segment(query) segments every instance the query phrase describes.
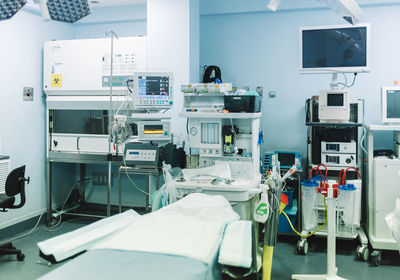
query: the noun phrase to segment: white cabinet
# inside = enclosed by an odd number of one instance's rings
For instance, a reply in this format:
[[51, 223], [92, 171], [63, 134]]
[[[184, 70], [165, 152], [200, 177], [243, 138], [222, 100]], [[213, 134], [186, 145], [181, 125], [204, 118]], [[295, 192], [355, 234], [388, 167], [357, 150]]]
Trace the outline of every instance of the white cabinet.
[[[374, 178], [371, 192], [373, 203], [369, 205], [370, 209], [372, 212], [371, 221], [368, 223], [370, 231], [370, 235], [373, 236], [373, 241], [377, 241], [378, 245], [377, 248], [384, 247], [381, 249], [391, 249], [389, 244], [391, 243], [395, 246], [395, 241], [390, 230], [385, 221], [385, 216], [394, 210], [396, 198], [400, 198], [400, 159], [373, 158], [373, 170]], [[385, 245], [382, 243], [388, 243]]]
[[[366, 125], [367, 131], [367, 160], [366, 164], [367, 170], [366, 174], [367, 178], [367, 183], [366, 187], [367, 191], [367, 231], [370, 243], [373, 249], [382, 250], [398, 250], [397, 244], [393, 237], [391, 232], [385, 221], [385, 216], [394, 210], [396, 203], [396, 198], [400, 198], [400, 158], [391, 158], [383, 156], [374, 157], [374, 132], [379, 131], [400, 131], [400, 126], [382, 125]], [[377, 252], [380, 256], [380, 251]]]

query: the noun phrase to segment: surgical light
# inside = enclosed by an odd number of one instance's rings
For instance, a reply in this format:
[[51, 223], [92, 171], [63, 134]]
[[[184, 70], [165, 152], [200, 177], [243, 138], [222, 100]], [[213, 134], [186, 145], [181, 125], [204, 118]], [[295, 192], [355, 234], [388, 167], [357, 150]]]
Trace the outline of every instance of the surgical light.
[[337, 13], [337, 14], [348, 22], [352, 24], [357, 24], [362, 17], [363, 13], [361, 9], [355, 0], [319, 0], [320, 2], [324, 2], [329, 8]]
[[[316, 0], [326, 4], [329, 8], [337, 13], [341, 17], [351, 24], [357, 24], [362, 17], [363, 13], [361, 9], [355, 0]], [[277, 10], [280, 4], [281, 0], [269, 0], [268, 5], [267, 3], [267, 8], [273, 11]]]
[[0, 0], [0, 20], [4, 20], [9, 19], [17, 13], [27, 2], [27, 0]]
[[[90, 14], [90, 10], [89, 5], [87, 0], [42, 0], [41, 3], [42, 15], [46, 18], [48, 17], [53, 20], [64, 22], [73, 23]], [[43, 6], [44, 2], [46, 3], [46, 7]]]
[[267, 3], [267, 8], [273, 11], [276, 11], [278, 7], [280, 4], [281, 0], [270, 0], [268, 4]]

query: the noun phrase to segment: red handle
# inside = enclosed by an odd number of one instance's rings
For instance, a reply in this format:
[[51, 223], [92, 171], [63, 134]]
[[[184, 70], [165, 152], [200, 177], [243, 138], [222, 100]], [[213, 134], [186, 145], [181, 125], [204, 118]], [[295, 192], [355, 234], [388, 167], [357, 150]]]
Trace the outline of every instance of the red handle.
[[320, 169], [318, 168], [320, 167], [314, 167], [310, 170], [309, 175], [309, 179], [307, 180], [311, 181], [312, 171], [315, 170], [318, 172], [319, 170], [320, 176], [320, 186], [322, 186], [322, 173]]
[[[322, 166], [324, 167], [325, 171], [324, 185], [325, 185], [327, 178], [328, 173], [328, 169], [327, 169], [326, 165], [322, 164], [320, 164], [316, 167], [320, 170], [319, 168]], [[320, 173], [322, 174], [322, 172]], [[322, 177], [322, 175], [320, 176]]]
[[361, 176], [358, 170], [354, 167], [349, 167], [345, 169], [343, 173], [343, 177], [342, 184], [343, 186], [346, 182], [346, 172], [350, 169], [351, 169], [355, 170], [360, 179], [361, 179]]

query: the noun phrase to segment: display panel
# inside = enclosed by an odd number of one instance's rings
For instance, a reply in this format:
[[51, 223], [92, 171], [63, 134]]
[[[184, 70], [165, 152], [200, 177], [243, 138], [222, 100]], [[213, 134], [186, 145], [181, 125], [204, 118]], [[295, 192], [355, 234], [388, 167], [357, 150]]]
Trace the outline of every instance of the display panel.
[[295, 164], [295, 154], [293, 153], [278, 153], [278, 161], [279, 161], [281, 166], [291, 166]]
[[326, 163], [330, 163], [339, 164], [339, 157], [337, 156], [330, 156], [326, 155]]
[[163, 125], [144, 125], [144, 134], [164, 134]]
[[300, 28], [300, 70], [303, 72], [326, 72], [330, 73], [335, 72], [369, 72], [369, 24], [355, 26], [329, 26]]
[[135, 73], [134, 77], [135, 91], [135, 97], [134, 104], [136, 108], [150, 109], [163, 108], [170, 108], [172, 105], [172, 94], [173, 78], [172, 73], [152, 72], [143, 72], [141, 73]]
[[397, 91], [387, 91], [387, 102], [386, 106], [387, 110], [387, 118], [391, 119], [396, 118], [400, 118], [400, 90], [395, 90]]
[[344, 104], [344, 95], [342, 94], [327, 94], [327, 106], [343, 106]]
[[139, 89], [138, 94], [142, 96], [149, 96], [147, 95], [154, 96], [165, 96], [169, 95], [169, 77], [167, 76], [139, 76], [138, 85], [139, 83]]
[[326, 144], [326, 150], [331, 151], [340, 151], [340, 145], [338, 144]]
[[383, 123], [387, 123], [400, 124], [400, 88], [398, 87], [384, 87], [382, 88], [381, 97], [381, 103], [382, 121]]

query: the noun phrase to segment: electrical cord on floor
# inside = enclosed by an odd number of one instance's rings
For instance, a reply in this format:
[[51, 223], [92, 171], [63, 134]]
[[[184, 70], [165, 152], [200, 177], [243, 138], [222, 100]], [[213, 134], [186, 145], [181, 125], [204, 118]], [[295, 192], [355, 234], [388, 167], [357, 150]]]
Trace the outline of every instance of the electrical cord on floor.
[[290, 226], [294, 232], [298, 235], [303, 238], [307, 238], [313, 235], [317, 232], [321, 230], [327, 225], [328, 215], [328, 211], [326, 202], [326, 198], [324, 196], [324, 206], [326, 211], [325, 216], [325, 220], [323, 225], [322, 225], [316, 230], [307, 235], [303, 235], [297, 231], [296, 230], [290, 220], [290, 219], [284, 211], [281, 212], [285, 215], [285, 216], [288, 221]]
[[45, 228], [45, 231], [51, 232], [53, 231], [57, 231], [55, 230], [51, 230], [54, 228], [60, 225], [60, 224], [62, 220], [62, 214], [60, 214], [58, 210], [54, 209], [53, 209], [56, 213], [57, 211], [57, 213], [59, 217], [59, 219], [56, 224], [50, 226]]
[[[145, 194], [149, 196], [152, 196], [149, 193], [143, 190], [136, 185], [130, 177], [127, 171], [124, 172], [126, 173], [125, 174], [128, 178], [131, 183], [136, 189]], [[125, 169], [126, 170], [126, 169], [127, 165], [126, 164], [125, 157], [123, 154], [123, 162]]]
[[6, 244], [22, 238], [27, 236], [31, 234], [35, 231], [39, 224], [41, 219], [45, 212], [45, 211], [41, 213], [35, 225], [30, 231], [26, 233], [16, 237], [0, 243], [0, 246], [2, 246]]
[[[45, 228], [45, 231], [50, 232], [54, 232], [59, 230], [63, 227], [57, 228], [61, 223], [62, 221], [62, 213], [61, 215], [59, 210], [53, 209], [57, 214], [57, 215], [59, 218], [59, 219], [56, 224], [50, 226]], [[83, 182], [87, 182], [91, 179], [90, 178], [86, 178], [82, 180], [78, 180], [72, 187], [67, 197], [64, 201], [62, 205], [61, 210], [63, 210], [70, 196], [74, 190], [77, 185], [82, 183]]]
[[[57, 224], [45, 229], [45, 231], [50, 232], [56, 232], [61, 230], [66, 223], [74, 222], [80, 220], [90, 220], [93, 218], [89, 218], [81, 217], [83, 218], [78, 218], [67, 220], [60, 224], [61, 220], [61, 218], [59, 223], [57, 223]], [[56, 227], [58, 228], [55, 228]]]

